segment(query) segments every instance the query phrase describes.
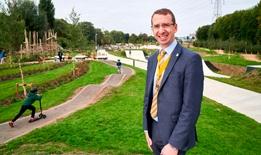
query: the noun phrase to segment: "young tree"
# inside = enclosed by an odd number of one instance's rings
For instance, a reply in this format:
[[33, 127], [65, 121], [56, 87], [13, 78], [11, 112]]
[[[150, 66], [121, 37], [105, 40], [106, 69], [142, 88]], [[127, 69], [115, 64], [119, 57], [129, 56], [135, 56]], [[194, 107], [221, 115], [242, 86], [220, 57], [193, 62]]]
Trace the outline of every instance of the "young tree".
[[58, 43], [64, 48], [69, 48], [70, 46], [70, 41], [71, 35], [70, 30], [71, 32], [70, 28], [71, 28], [70, 24], [65, 21], [66, 20], [61, 19], [57, 19], [56, 18], [55, 23], [54, 31], [57, 32], [58, 39]]
[[145, 33], [141, 33], [140, 35], [139, 33], [138, 39], [139, 37], [138, 41], [139, 39], [139, 43], [143, 44], [148, 42], [148, 35]]
[[52, 29], [54, 28], [54, 24], [55, 20], [54, 16], [55, 14], [55, 10], [54, 6], [52, 2], [52, 0], [40, 0], [39, 7], [38, 5], [39, 9], [39, 15], [41, 18], [42, 24], [44, 24], [44, 28], [45, 30]]
[[101, 29], [97, 28], [95, 30], [96, 34], [95, 34], [97, 37], [97, 45], [99, 46], [100, 45], [104, 45], [105, 41], [104, 39], [104, 35]]
[[[257, 6], [257, 11], [258, 17], [257, 15], [258, 24], [258, 28], [256, 34], [256, 36], [257, 44], [261, 45], [261, 1], [260, 1]], [[261, 52], [260, 53], [261, 55]]]
[[103, 44], [115, 44], [114, 40], [113, 40], [112, 36], [111, 36], [109, 31], [104, 31], [104, 39]]
[[206, 26], [199, 27], [196, 33], [196, 36], [198, 40], [207, 40], [208, 38], [208, 33], [210, 26], [211, 25], [204, 25]]
[[20, 46], [23, 42], [24, 35], [23, 34], [25, 27], [24, 21], [22, 17], [20, 9], [19, 9], [23, 1], [19, 0], [14, 0], [10, 1], [6, 1], [5, 5], [7, 6], [2, 8], [0, 15], [0, 46], [6, 50], [12, 51], [16, 51], [19, 50]]
[[124, 43], [124, 39], [125, 41], [124, 37], [125, 37], [123, 32], [114, 30], [110, 32], [111, 37], [112, 37], [115, 43]]
[[87, 40], [89, 43], [94, 43], [95, 41], [95, 29], [92, 23], [90, 22], [81, 22], [78, 24], [84, 36]]
[[18, 8], [18, 9], [20, 12], [21, 16], [25, 23], [25, 28], [26, 26], [27, 31], [36, 31], [40, 30], [41, 26], [39, 24], [39, 17], [37, 11], [37, 7], [33, 1], [31, 1], [25, 0], [27, 1], [23, 1], [23, 2]]
[[131, 34], [131, 36], [129, 38], [129, 43], [134, 43], [132, 44], [138, 43], [138, 36], [135, 34]]
[[124, 43], [128, 43], [129, 41], [129, 36], [130, 38], [129, 33], [125, 33], [124, 36]]

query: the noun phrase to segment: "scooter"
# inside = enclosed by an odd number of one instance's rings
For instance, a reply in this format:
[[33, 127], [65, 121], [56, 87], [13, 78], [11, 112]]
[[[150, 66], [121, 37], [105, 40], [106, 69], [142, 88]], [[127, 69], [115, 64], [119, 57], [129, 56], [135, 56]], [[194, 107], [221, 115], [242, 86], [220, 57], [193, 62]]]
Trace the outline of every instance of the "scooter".
[[42, 112], [41, 100], [39, 101], [40, 105], [40, 111], [39, 118], [41, 118], [45, 119], [47, 116], [44, 114]]
[[122, 67], [118, 66], [118, 74], [121, 74], [121, 68]]
[[29, 123], [31, 123], [41, 119], [45, 119], [47, 116], [46, 115], [42, 113], [42, 109], [41, 100], [39, 100], [40, 108], [40, 112], [39, 117], [33, 120], [30, 120]]

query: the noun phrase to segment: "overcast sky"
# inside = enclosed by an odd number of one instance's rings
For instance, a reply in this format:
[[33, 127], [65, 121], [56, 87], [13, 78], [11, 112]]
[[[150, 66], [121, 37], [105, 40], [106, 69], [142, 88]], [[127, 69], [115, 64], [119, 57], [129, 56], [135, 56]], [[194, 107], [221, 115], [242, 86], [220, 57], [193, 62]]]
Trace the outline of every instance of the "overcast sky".
[[[53, 0], [55, 8], [55, 18], [68, 18], [68, 17], [73, 7], [76, 12], [80, 14], [80, 21], [88, 21], [94, 24], [95, 28], [100, 28], [103, 30], [118, 30], [122, 31], [126, 33], [137, 33], [135, 34], [144, 33], [151, 34], [150, 23], [150, 19], [153, 12], [157, 9], [165, 7], [170, 9], [174, 12], [178, 26], [177, 37], [185, 36], [195, 32], [199, 26], [210, 24], [214, 22], [213, 15], [214, 17], [214, 4], [215, 0]], [[260, 0], [222, 0], [222, 15], [232, 13], [237, 10], [247, 9], [252, 7], [256, 5]], [[35, 0], [36, 3], [40, 0]]]

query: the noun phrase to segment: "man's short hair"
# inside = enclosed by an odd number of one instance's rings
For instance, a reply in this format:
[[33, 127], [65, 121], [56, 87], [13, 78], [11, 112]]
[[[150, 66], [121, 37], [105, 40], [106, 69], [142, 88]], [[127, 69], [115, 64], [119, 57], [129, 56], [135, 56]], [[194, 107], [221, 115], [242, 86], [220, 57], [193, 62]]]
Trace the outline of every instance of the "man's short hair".
[[175, 17], [173, 13], [170, 9], [164, 8], [160, 9], [159, 9], [154, 12], [151, 17], [151, 25], [153, 25], [153, 20], [152, 22], [153, 17], [155, 14], [164, 15], [169, 15], [167, 14], [171, 15], [172, 20], [173, 24], [176, 24]]

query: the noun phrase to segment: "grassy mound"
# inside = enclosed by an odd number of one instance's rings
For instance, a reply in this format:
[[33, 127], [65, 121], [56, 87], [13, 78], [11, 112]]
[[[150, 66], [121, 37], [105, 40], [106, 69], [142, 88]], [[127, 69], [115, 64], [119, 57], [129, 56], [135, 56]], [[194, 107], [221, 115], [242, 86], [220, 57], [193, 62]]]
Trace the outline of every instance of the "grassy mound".
[[[42, 63], [44, 64], [39, 64], [23, 65], [22, 68], [24, 77], [25, 76], [50, 70], [60, 67], [64, 66], [66, 64], [64, 63]], [[15, 65], [17, 66], [15, 68], [11, 67], [9, 68], [1, 69], [0, 75], [0, 79], [1, 81], [6, 80], [8, 80], [20, 77], [20, 71], [19, 66]]]

